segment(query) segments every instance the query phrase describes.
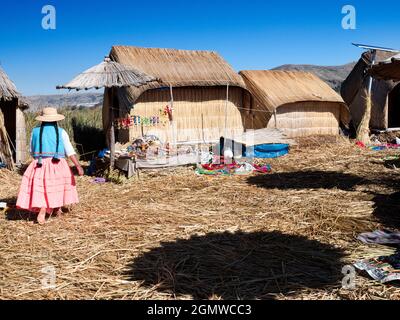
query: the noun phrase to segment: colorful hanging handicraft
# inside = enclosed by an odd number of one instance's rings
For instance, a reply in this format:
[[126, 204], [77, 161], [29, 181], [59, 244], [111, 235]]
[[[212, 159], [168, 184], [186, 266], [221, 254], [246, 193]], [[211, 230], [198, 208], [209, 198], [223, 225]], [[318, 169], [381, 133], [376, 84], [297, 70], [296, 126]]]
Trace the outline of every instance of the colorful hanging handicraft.
[[169, 121], [173, 121], [173, 108], [169, 103], [166, 107], [165, 105], [164, 111], [164, 115], [168, 116]]
[[159, 115], [147, 117], [135, 115], [131, 115], [124, 118], [119, 118], [115, 120], [115, 126], [119, 129], [128, 129], [135, 126], [154, 126], [161, 125], [165, 126], [168, 122], [173, 120], [173, 109], [170, 104], [169, 104], [162, 109], [159, 109]]

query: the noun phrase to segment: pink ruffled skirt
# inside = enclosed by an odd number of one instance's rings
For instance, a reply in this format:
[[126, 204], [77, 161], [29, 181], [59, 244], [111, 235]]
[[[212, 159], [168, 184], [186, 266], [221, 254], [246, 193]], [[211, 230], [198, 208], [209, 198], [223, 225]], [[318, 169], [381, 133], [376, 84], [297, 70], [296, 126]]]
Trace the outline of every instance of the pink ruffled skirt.
[[16, 204], [18, 208], [28, 210], [34, 212], [38, 212], [42, 208], [46, 208], [49, 214], [53, 209], [79, 202], [76, 186], [75, 178], [66, 160], [62, 159], [57, 163], [53, 163], [51, 158], [44, 158], [42, 161], [42, 167], [37, 167], [37, 160], [34, 160], [29, 166], [25, 172], [22, 181]]

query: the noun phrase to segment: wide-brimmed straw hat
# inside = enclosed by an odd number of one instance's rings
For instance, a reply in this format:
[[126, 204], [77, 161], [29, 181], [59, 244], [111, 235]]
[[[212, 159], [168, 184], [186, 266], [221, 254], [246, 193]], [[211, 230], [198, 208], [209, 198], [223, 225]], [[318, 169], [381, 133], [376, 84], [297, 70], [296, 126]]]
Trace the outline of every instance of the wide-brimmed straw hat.
[[65, 116], [61, 114], [58, 113], [56, 108], [55, 108], [48, 107], [43, 109], [40, 115], [35, 118], [37, 121], [46, 122], [56, 122], [65, 119]]

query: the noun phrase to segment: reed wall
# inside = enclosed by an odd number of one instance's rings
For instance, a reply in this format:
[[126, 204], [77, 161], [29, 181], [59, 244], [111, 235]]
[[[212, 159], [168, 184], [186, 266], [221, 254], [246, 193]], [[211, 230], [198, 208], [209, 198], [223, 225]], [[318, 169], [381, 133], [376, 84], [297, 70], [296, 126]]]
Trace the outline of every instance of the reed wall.
[[302, 137], [314, 135], [335, 135], [339, 134], [340, 113], [340, 104], [336, 103], [322, 102], [300, 102], [302, 103], [288, 104], [277, 108], [276, 116], [271, 116], [267, 126], [269, 128], [277, 128], [282, 129], [285, 134], [290, 138], [297, 137]]
[[2, 150], [2, 158], [9, 166], [11, 168], [14, 161], [17, 163], [22, 163], [26, 161], [28, 154], [28, 150], [26, 136], [26, 126], [24, 113], [18, 106], [18, 99], [13, 99], [8, 101], [0, 100], [0, 107], [1, 119], [0, 123], [1, 135], [0, 141]]
[[[173, 88], [173, 120], [172, 124], [164, 118], [165, 123], [154, 125], [145, 126], [141, 125], [134, 126], [127, 130], [119, 130], [118, 141], [123, 142], [131, 141], [135, 138], [147, 134], [154, 134], [164, 141], [175, 142], [204, 142], [217, 141], [221, 136], [225, 134], [225, 120], [226, 122], [226, 133], [230, 135], [241, 134], [244, 130], [241, 113], [244, 102], [244, 90], [237, 87], [229, 87], [229, 93], [228, 104], [226, 101], [226, 87], [182, 87], [184, 88]], [[131, 110], [130, 114], [133, 116], [148, 117], [159, 116], [161, 111], [170, 103], [171, 97], [169, 88], [165, 89], [154, 89], [146, 91], [140, 96]]]
[[23, 111], [19, 108], [17, 108], [16, 111], [16, 138], [15, 142], [16, 154], [16, 163], [23, 163], [28, 159], [29, 153], [27, 146], [27, 141], [26, 126], [25, 115]]
[[300, 137], [314, 135], [337, 135], [339, 132], [339, 126], [341, 115], [343, 109], [339, 103], [329, 102], [303, 102], [288, 104], [281, 106], [276, 109], [276, 119], [274, 113], [269, 112], [255, 99], [253, 103], [252, 111], [245, 114], [245, 127], [249, 129], [276, 128], [282, 129], [287, 136], [291, 138], [296, 137]]

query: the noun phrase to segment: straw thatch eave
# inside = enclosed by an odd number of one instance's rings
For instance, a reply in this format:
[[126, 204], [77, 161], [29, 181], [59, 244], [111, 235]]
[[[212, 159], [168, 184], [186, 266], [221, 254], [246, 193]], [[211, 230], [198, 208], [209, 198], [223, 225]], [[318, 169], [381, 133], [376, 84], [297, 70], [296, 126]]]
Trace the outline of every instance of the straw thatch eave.
[[9, 78], [2, 68], [0, 66], [0, 99], [6, 100], [8, 101], [13, 99], [17, 99], [20, 97], [20, 93], [18, 92], [16, 87], [15, 85]]
[[15, 85], [10, 79], [2, 68], [0, 66], [0, 100], [7, 101], [15, 100], [15, 105], [21, 109], [24, 110], [29, 108], [29, 105], [27, 100], [21, 96], [21, 95], [18, 91]]
[[114, 61], [131, 66], [148, 74], [162, 80], [158, 83], [149, 83], [139, 88], [132, 87], [119, 89], [118, 92], [121, 103], [128, 106], [134, 104], [141, 94], [148, 90], [166, 87], [188, 87], [199, 86], [203, 87], [214, 86], [232, 86], [247, 89], [242, 79], [224, 59], [215, 52], [207, 51], [178, 50], [174, 49], [145, 48], [126, 46], [114, 46], [110, 53], [110, 58]]

